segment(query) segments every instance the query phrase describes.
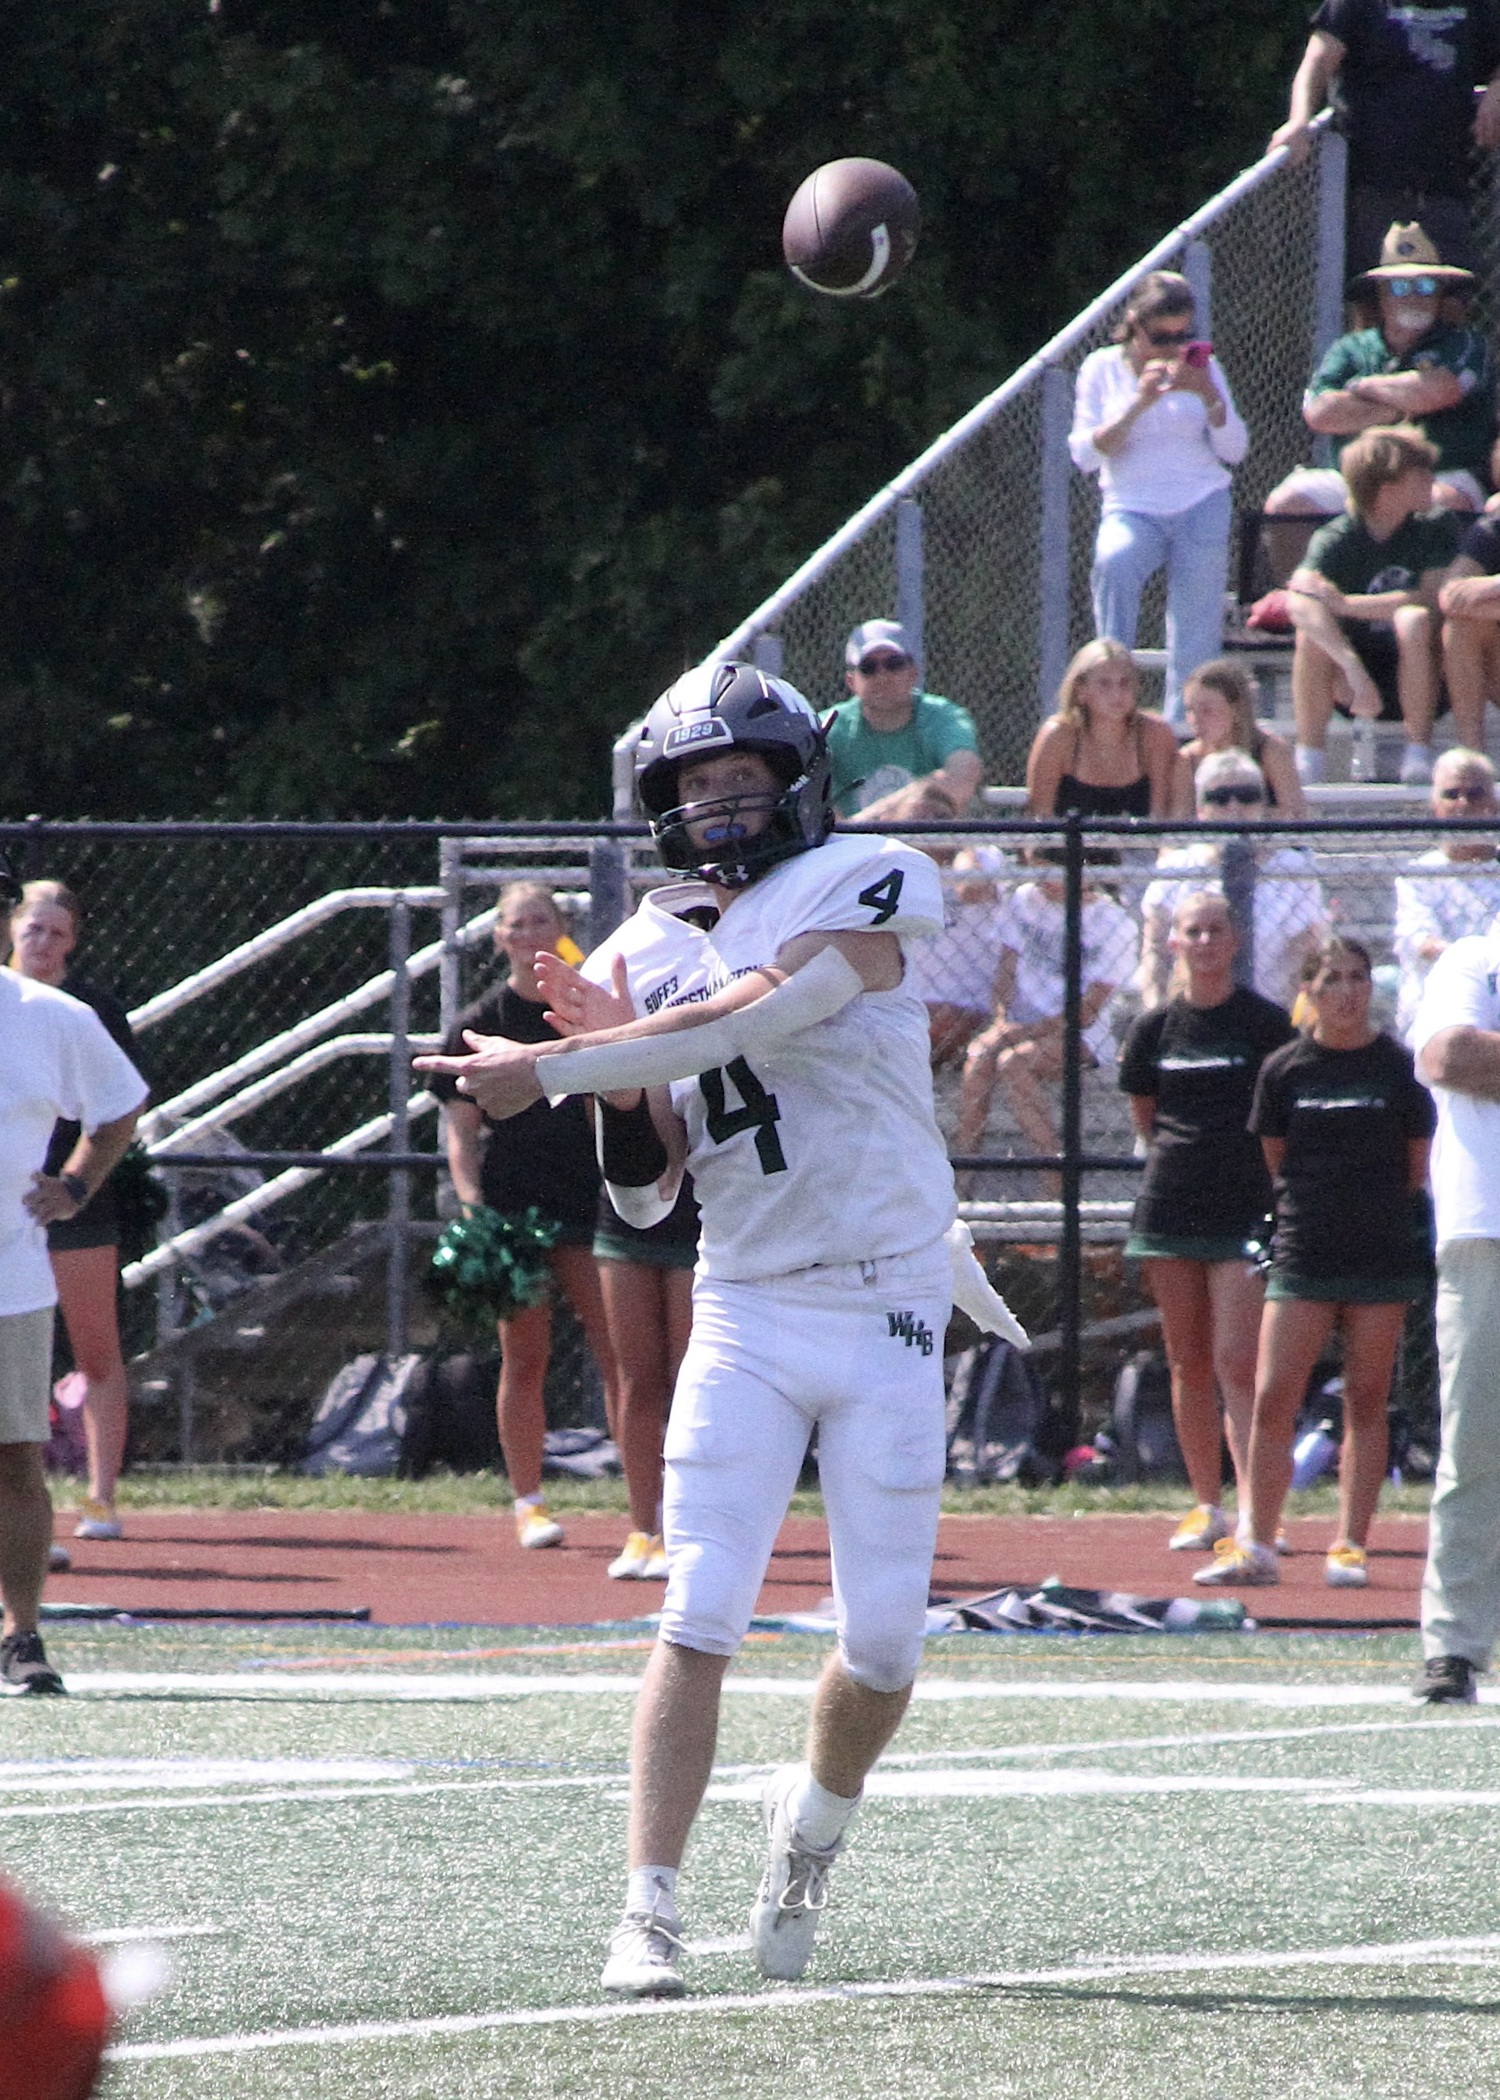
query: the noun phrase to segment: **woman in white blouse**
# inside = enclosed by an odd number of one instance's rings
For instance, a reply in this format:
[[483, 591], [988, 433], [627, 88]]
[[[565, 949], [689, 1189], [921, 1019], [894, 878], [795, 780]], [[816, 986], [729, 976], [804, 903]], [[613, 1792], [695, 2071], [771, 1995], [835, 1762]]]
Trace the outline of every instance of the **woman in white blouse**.
[[1096, 632], [1134, 646], [1141, 589], [1152, 574], [1165, 566], [1167, 582], [1165, 713], [1173, 722], [1182, 720], [1182, 690], [1191, 671], [1220, 652], [1231, 512], [1229, 470], [1245, 456], [1249, 438], [1211, 346], [1194, 342], [1194, 300], [1188, 280], [1172, 272], [1149, 274], [1132, 296], [1112, 345], [1087, 356], [1078, 376], [1070, 452], [1079, 470], [1100, 473], [1103, 506], [1091, 578]]

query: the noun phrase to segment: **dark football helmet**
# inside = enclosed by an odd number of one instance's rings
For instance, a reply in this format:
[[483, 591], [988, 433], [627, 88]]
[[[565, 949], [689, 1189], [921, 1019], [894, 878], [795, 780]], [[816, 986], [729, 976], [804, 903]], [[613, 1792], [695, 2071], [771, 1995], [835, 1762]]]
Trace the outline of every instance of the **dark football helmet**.
[[[826, 733], [810, 703], [789, 683], [747, 665], [717, 662], [688, 672], [657, 700], [646, 717], [637, 751], [637, 791], [664, 865], [731, 889], [745, 887], [784, 860], [823, 845], [834, 827]], [[686, 805], [679, 800], [678, 777], [682, 762], [734, 751], [753, 751], [769, 761], [782, 786], [770, 795], [744, 795]], [[747, 814], [768, 812], [767, 823], [751, 833], [743, 823]], [[710, 827], [700, 845], [689, 835], [688, 821]]]

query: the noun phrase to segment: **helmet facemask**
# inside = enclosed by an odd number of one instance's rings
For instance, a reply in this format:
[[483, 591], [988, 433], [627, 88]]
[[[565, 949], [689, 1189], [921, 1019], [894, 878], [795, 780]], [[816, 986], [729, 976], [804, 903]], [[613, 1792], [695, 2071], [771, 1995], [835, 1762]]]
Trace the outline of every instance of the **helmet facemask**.
[[[799, 773], [781, 789], [713, 796], [679, 805], [652, 819], [652, 832], [664, 865], [729, 890], [746, 887], [780, 862], [823, 842], [827, 824], [810, 822], [812, 809], [826, 801], [813, 777], [819, 769], [816, 763], [810, 774]], [[785, 773], [786, 752], [774, 748], [757, 752], [776, 770]], [[753, 831], [743, 827], [744, 816], [765, 815], [764, 825]], [[698, 828], [702, 843], [695, 841], [688, 826]], [[820, 752], [821, 770], [826, 775], [826, 761]]]

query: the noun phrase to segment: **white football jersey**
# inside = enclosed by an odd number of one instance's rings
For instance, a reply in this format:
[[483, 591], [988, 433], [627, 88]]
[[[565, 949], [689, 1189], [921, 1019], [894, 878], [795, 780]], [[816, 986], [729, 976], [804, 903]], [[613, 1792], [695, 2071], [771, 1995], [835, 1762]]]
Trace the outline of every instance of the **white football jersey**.
[[[945, 1233], [955, 1214], [953, 1177], [934, 1115], [925, 1007], [904, 984], [893, 991], [861, 994], [839, 1013], [758, 1056], [753, 1070], [744, 1058], [672, 1087], [673, 1104], [687, 1126], [690, 1169], [702, 1214], [699, 1267], [705, 1274], [730, 1281], [763, 1279], [823, 1264], [842, 1264], [916, 1251]], [[584, 974], [607, 985], [614, 955], [624, 955], [637, 1012], [706, 996], [776, 957], [799, 933], [888, 930], [906, 942], [942, 931], [943, 905], [938, 869], [926, 856], [893, 841], [837, 834], [824, 845], [784, 862], [735, 897], [715, 926], [705, 933], [678, 915], [713, 898], [699, 883], [672, 884], [649, 894], [633, 917], [588, 958]]]

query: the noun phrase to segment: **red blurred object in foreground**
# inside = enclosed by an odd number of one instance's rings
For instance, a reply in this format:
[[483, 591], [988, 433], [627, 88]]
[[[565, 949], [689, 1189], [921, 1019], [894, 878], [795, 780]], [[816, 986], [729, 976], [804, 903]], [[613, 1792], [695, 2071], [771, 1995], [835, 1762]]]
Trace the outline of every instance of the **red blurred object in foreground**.
[[92, 2092], [113, 2023], [95, 1959], [27, 1904], [14, 1890], [0, 1883], [0, 2100], [85, 2100]]

